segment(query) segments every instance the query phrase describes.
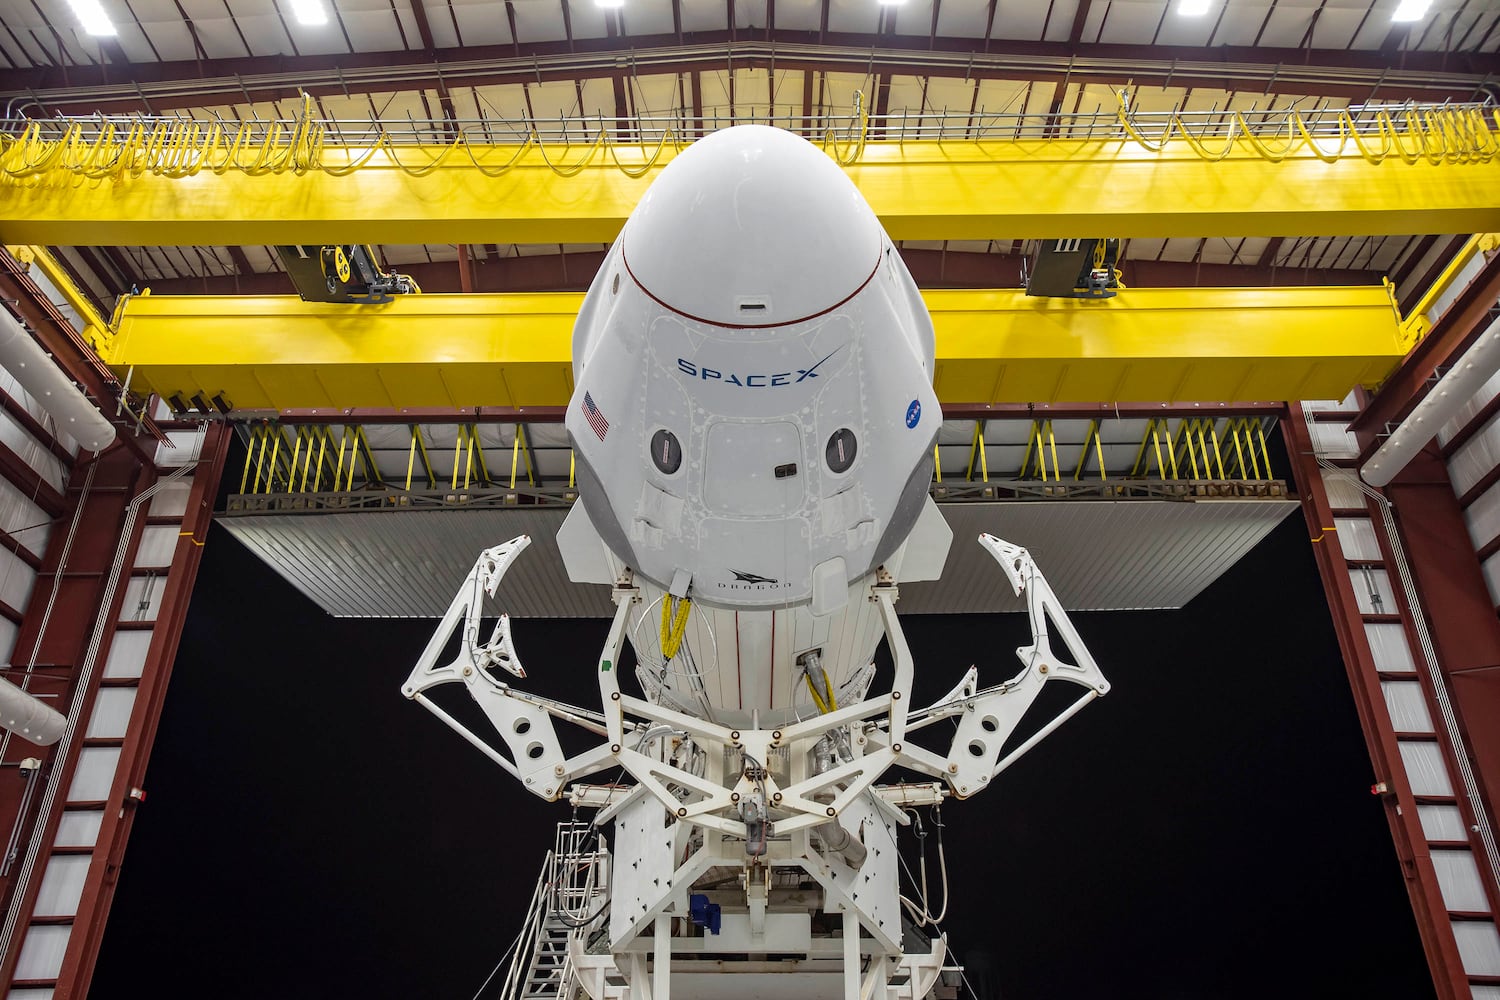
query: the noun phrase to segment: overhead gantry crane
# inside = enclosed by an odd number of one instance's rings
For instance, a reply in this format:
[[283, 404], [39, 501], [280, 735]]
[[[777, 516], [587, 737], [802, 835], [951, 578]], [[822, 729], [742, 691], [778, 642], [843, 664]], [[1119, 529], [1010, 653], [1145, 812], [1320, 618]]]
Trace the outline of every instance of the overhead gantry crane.
[[[401, 296], [383, 305], [310, 304], [294, 298], [128, 296], [113, 318], [98, 313], [43, 247], [61, 245], [323, 244], [329, 242], [609, 242], [653, 175], [703, 123], [632, 121], [628, 135], [532, 128], [512, 141], [498, 141], [483, 127], [451, 122], [392, 129], [303, 120], [221, 129], [212, 121], [144, 119], [37, 122], [0, 150], [0, 238], [47, 275], [83, 318], [84, 335], [115, 380], [95, 383], [96, 400], [132, 432], [150, 396], [172, 401], [178, 419], [269, 419], [268, 428], [314, 417], [417, 424], [472, 411], [467, 449], [479, 449], [482, 417], [512, 425], [512, 494], [526, 421], [566, 401], [571, 388], [566, 343], [577, 295]], [[1349, 235], [1500, 230], [1500, 143], [1491, 107], [1356, 109], [1320, 118], [1279, 111], [1258, 116], [955, 116], [908, 131], [898, 119], [826, 121], [815, 126], [896, 239], [1022, 238]], [[1032, 404], [1019, 478], [1069, 469], [1148, 468], [1154, 432], [1157, 476], [1177, 478], [1178, 441], [1219, 449], [1218, 430], [1182, 409], [1184, 399], [1233, 403], [1345, 397], [1355, 386], [1378, 386], [1431, 326], [1450, 354], [1466, 345], [1436, 294], [1403, 318], [1387, 285], [1347, 288], [1129, 289], [1110, 301], [1033, 300], [1014, 290], [928, 291], [938, 335], [937, 391], [967, 423], [938, 449], [969, 453], [965, 480], [988, 483], [987, 412], [1023, 416], [1005, 404]], [[1370, 551], [1338, 556], [1337, 518], [1351, 519], [1353, 504], [1301, 454], [1318, 448], [1318, 420], [1292, 432], [1293, 457], [1341, 634], [1399, 848], [1417, 873], [1412, 894], [1437, 973], [1453, 985], [1477, 981], [1466, 963], [1477, 929], [1494, 936], [1493, 914], [1453, 913], [1424, 847], [1431, 839], [1417, 806], [1442, 805], [1472, 824], [1475, 884], [1494, 901], [1493, 843], [1486, 854], [1479, 794], [1451, 794], [1440, 804], [1406, 777], [1381, 685], [1417, 683], [1416, 673], [1374, 664], [1346, 560], [1372, 565]], [[1099, 406], [1058, 409], [1090, 426], [1084, 441], [1060, 462], [1047, 406], [1074, 400], [1116, 401], [1147, 428], [1139, 440], [1105, 441]], [[106, 868], [121, 850], [138, 784], [108, 780], [93, 863]], [[212, 454], [194, 485], [183, 545], [194, 546], [223, 454], [216, 426]], [[16, 894], [5, 933], [23, 935], [52, 927], [33, 888]], [[1477, 239], [1439, 284], [1461, 283], [1491, 245]], [[365, 484], [380, 482], [381, 450], [359, 436]], [[271, 456], [270, 492], [293, 492], [297, 471]], [[101, 874], [90, 881], [86, 905], [105, 910], [113, 883]], [[1466, 753], [1456, 727], [1445, 727], [1452, 745], [1419, 733], [1406, 742]], [[1153, 403], [1179, 422], [1174, 434], [1130, 403]], [[450, 473], [421, 446], [421, 467], [433, 487]], [[39, 836], [27, 864], [46, 866], [53, 849]], [[1479, 717], [1495, 700], [1479, 692], [1461, 710]], [[423, 437], [412, 426], [407, 493]], [[1253, 460], [1259, 424], [1238, 424]], [[97, 925], [64, 947], [97, 947]], [[1486, 757], [1478, 781], [1488, 789], [1500, 778]], [[1444, 670], [1434, 665], [1426, 696], [1434, 699]], [[130, 775], [138, 780], [144, 752], [134, 744]], [[314, 437], [308, 436], [302, 478], [305, 493]], [[86, 978], [92, 952], [68, 974]], [[456, 488], [464, 437], [450, 465]], [[0, 970], [17, 980], [13, 955]], [[63, 797], [58, 813], [84, 806]]]

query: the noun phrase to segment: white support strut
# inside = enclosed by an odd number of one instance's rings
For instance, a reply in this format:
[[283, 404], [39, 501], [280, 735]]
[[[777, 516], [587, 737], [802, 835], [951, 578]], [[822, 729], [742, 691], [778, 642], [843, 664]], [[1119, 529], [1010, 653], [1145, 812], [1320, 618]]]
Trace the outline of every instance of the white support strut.
[[[402, 689], [540, 797], [554, 799], [566, 793], [575, 806], [598, 810], [593, 825], [614, 821], [616, 859], [608, 868], [609, 954], [602, 959], [569, 945], [570, 974], [592, 1000], [671, 1000], [672, 966], [696, 948], [712, 952], [805, 952], [809, 961], [837, 962], [843, 1000], [920, 1000], [935, 986], [947, 952], [940, 934], [926, 951], [905, 951], [897, 876], [896, 831], [911, 822], [906, 810], [974, 794], [1109, 686], [1061, 604], [1025, 549], [986, 534], [979, 538], [1026, 604], [1032, 641], [1016, 650], [1023, 668], [1003, 684], [981, 689], [975, 667], [937, 704], [913, 710], [910, 701], [915, 665], [895, 608], [897, 583], [882, 567], [863, 584], [893, 657], [892, 689], [865, 696], [866, 683], [839, 688], [862, 693], [852, 704], [827, 698], [816, 713], [773, 725], [727, 725], [692, 713], [647, 687], [644, 699], [621, 690], [620, 661], [641, 591], [630, 568], [617, 567], [612, 591], [615, 613], [595, 665], [600, 710], [567, 705], [527, 693], [495, 678], [495, 667], [525, 679], [506, 616], [500, 615], [487, 642], [481, 642], [484, 596], [493, 597], [506, 570], [531, 541], [523, 535], [481, 553]], [[734, 894], [744, 909], [725, 916], [724, 940], [699, 946], [687, 928], [689, 901], [714, 898], [700, 884], [723, 884], [725, 871], [741, 871]], [[773, 905], [772, 885], [815, 884], [822, 912], [836, 919], [837, 937], [821, 947], [806, 922]], [[1085, 689], [1073, 704], [1002, 757], [1008, 741], [1048, 680], [1066, 680]], [[428, 696], [430, 688], [461, 682], [504, 741], [505, 753], [472, 732]], [[567, 721], [600, 741], [572, 757], [563, 756], [555, 721]], [[634, 779], [633, 786], [568, 784], [605, 768], [620, 768]], [[944, 718], [956, 723], [945, 747], [920, 746], [911, 739]], [[897, 764], [928, 776], [932, 781], [878, 786], [881, 775]], [[462, 641], [452, 661], [439, 662], [456, 632]], [[607, 985], [609, 968], [627, 980], [624, 990]], [[775, 882], [775, 872], [799, 869], [799, 880]]]

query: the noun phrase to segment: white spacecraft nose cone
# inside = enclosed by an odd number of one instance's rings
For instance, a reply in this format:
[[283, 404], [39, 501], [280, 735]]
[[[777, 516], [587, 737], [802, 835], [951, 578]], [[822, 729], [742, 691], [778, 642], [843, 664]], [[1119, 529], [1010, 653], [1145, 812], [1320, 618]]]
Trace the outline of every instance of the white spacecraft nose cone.
[[676, 312], [714, 324], [736, 326], [780, 326], [820, 315], [853, 295], [871, 278], [881, 258], [882, 232], [877, 219], [842, 170], [820, 149], [788, 131], [748, 124], [726, 129], [699, 140], [676, 157], [655, 181], [622, 233], [622, 250], [629, 273], [652, 298]]

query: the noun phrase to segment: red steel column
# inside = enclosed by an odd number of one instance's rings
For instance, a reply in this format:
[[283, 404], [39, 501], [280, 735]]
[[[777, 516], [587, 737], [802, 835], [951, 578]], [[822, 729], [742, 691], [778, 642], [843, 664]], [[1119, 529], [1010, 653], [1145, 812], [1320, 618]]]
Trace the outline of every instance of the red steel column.
[[184, 513], [178, 526], [178, 538], [151, 636], [115, 778], [104, 811], [103, 821], [56, 987], [57, 997], [82, 997], [87, 993], [140, 795], [169, 680], [213, 512], [213, 508], [231, 437], [227, 424], [208, 425]]
[[1300, 403], [1291, 403], [1288, 417], [1282, 423], [1289, 457], [1323, 585], [1377, 780], [1385, 782], [1388, 789], [1382, 800], [1439, 1000], [1465, 1000], [1472, 995], [1421, 824], [1416, 800], [1405, 769], [1345, 557], [1337, 537], [1334, 516]]
[[[34, 657], [37, 669], [28, 688], [40, 696], [54, 696], [50, 703], [66, 714], [75, 696], [83, 661], [98, 616], [117, 621], [125, 588], [117, 587], [107, 607], [101, 607], [130, 499], [155, 480], [154, 470], [143, 467], [133, 450], [117, 444], [96, 458], [78, 462], [68, 486], [68, 496], [78, 523], [70, 549], [68, 541], [73, 514], [56, 523], [15, 645], [14, 662], [24, 668]], [[7, 915], [16, 912], [7, 949], [0, 957], [0, 984], [15, 985], [16, 968], [30, 930], [37, 926], [52, 928], [73, 922], [52, 917], [34, 920], [33, 913], [67, 794], [84, 747], [81, 739], [64, 755], [61, 744], [42, 749], [13, 737], [7, 757], [40, 757], [43, 768], [30, 780], [39, 783], [22, 824], [18, 858], [0, 887]], [[8, 831], [17, 816], [20, 790], [7, 784], [0, 802], [0, 827]], [[75, 728], [81, 736], [87, 726], [100, 672], [94, 672]], [[32, 841], [41, 845], [24, 885], [19, 884]], [[58, 789], [50, 811], [41, 813], [48, 782]], [[125, 555], [131, 559], [139, 532]]]

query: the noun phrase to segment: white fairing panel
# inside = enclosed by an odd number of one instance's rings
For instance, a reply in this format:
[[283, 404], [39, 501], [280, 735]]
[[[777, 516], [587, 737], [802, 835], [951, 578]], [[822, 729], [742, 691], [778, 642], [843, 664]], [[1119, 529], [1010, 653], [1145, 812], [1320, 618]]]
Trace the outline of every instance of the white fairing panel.
[[622, 561], [662, 587], [687, 584], [694, 600], [730, 607], [773, 607], [809, 601], [816, 572], [826, 593], [831, 572], [856, 582], [896, 551], [921, 513], [931, 475], [932, 445], [941, 417], [931, 385], [934, 350], [931, 324], [909, 273], [854, 186], [825, 154], [793, 134], [762, 126], [740, 126], [697, 141], [664, 170], [622, 232], [590, 289], [574, 331], [575, 392], [566, 421], [579, 458], [579, 490], [600, 537]]

